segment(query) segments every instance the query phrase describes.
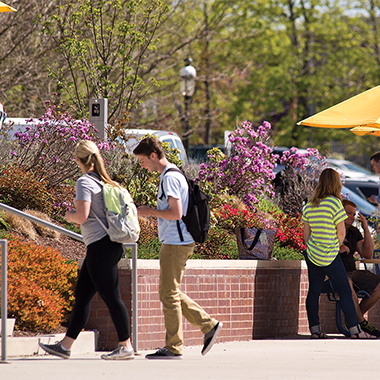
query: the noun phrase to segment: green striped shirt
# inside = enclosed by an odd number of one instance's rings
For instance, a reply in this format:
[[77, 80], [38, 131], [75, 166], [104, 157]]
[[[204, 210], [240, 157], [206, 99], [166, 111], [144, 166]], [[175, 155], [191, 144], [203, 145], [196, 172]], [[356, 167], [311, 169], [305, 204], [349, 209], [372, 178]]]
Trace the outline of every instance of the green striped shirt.
[[335, 258], [339, 251], [339, 243], [336, 226], [347, 218], [347, 216], [340, 200], [332, 196], [330, 196], [321, 200], [319, 206], [312, 207], [311, 202], [307, 203], [303, 210], [302, 221], [309, 224], [311, 229], [311, 233], [307, 243], [307, 253], [309, 260], [318, 266], [328, 266]]

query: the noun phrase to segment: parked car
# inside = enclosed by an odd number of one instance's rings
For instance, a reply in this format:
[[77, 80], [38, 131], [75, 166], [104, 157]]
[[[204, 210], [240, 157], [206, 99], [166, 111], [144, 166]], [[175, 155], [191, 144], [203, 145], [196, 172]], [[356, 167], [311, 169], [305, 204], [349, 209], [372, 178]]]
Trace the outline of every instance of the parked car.
[[373, 215], [376, 210], [376, 207], [365, 199], [364, 199], [358, 194], [356, 192], [349, 188], [344, 185], [343, 187], [342, 185], [341, 195], [342, 193], [344, 199], [348, 199], [355, 203], [357, 205], [357, 209], [361, 214], [367, 218]]
[[189, 149], [189, 154], [188, 154], [190, 163], [191, 162], [199, 163], [203, 163], [207, 161], [207, 151], [213, 148], [217, 148], [223, 152], [224, 154], [225, 152], [225, 147], [223, 144], [215, 145], [210, 145], [204, 144], [202, 145], [190, 146]]
[[159, 141], [168, 143], [171, 149], [177, 148], [180, 152], [179, 157], [185, 165], [187, 162], [187, 157], [185, 149], [181, 140], [177, 133], [169, 131], [154, 130], [148, 129], [126, 129], [124, 132], [126, 139], [124, 146], [127, 152], [132, 153], [133, 149], [138, 145], [140, 139], [147, 134], [152, 135], [157, 137]]
[[4, 123], [4, 128], [6, 131], [7, 137], [9, 136], [10, 139], [14, 139], [14, 134], [17, 132], [21, 132], [23, 133], [27, 131], [27, 127], [31, 126], [36, 125], [36, 121], [31, 122], [30, 119], [20, 118], [13, 118], [7, 117]]
[[346, 178], [353, 178], [358, 179], [360, 178], [380, 182], [379, 176], [375, 174], [371, 171], [351, 161], [345, 160], [327, 158], [326, 161], [329, 167], [331, 167], [336, 170], [342, 175]]
[[371, 195], [378, 195], [379, 185], [379, 183], [375, 181], [369, 180], [346, 179], [344, 182], [344, 186], [348, 188], [357, 194], [366, 201]]

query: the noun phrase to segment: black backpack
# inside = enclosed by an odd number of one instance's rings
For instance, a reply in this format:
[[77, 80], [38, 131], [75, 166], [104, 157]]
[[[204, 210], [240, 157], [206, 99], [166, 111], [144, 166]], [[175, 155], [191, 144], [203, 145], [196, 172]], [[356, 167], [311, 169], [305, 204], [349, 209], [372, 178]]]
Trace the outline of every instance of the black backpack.
[[[189, 199], [187, 213], [182, 219], [195, 242], [200, 243], [204, 243], [207, 239], [210, 226], [210, 205], [209, 207], [210, 196], [204, 193], [198, 185], [178, 168], [169, 168], [165, 173], [165, 174], [172, 170], [181, 173], [186, 179], [189, 190]], [[177, 227], [179, 235], [181, 241], [184, 241], [179, 221], [177, 219]], [[163, 186], [163, 182], [161, 182], [161, 187], [162, 195], [160, 196], [160, 200], [165, 196]]]

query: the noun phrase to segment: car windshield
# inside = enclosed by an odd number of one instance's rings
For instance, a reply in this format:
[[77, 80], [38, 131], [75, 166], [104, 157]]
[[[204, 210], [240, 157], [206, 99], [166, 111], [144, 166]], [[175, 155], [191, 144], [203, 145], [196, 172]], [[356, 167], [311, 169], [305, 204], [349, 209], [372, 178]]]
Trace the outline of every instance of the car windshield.
[[345, 165], [348, 170], [357, 171], [363, 173], [367, 175], [373, 175], [373, 173], [369, 170], [365, 168], [358, 165], [357, 165], [350, 163], [345, 163]]

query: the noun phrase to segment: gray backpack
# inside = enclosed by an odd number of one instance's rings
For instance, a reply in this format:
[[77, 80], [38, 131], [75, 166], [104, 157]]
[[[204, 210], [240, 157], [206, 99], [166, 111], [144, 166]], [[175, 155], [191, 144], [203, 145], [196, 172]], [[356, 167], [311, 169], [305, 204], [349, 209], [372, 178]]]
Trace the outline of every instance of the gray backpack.
[[123, 188], [120, 189], [109, 184], [104, 183], [93, 176], [86, 175], [102, 186], [106, 219], [108, 223], [108, 229], [96, 214], [92, 212], [95, 217], [105, 230], [109, 236], [111, 241], [122, 243], [135, 243], [139, 238], [140, 229], [138, 219], [136, 207], [131, 196], [127, 190]]

